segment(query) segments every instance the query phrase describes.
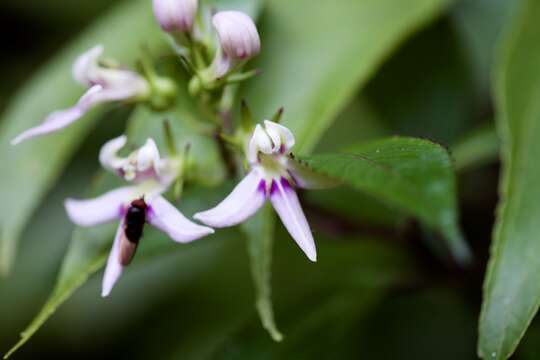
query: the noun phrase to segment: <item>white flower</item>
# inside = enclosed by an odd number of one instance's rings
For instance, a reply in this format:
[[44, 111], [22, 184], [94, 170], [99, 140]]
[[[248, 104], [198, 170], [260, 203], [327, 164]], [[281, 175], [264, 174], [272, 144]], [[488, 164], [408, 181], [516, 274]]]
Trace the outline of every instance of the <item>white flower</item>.
[[218, 35], [220, 46], [211, 67], [216, 78], [222, 77], [249, 59], [259, 54], [260, 50], [260, 38], [256, 27], [250, 16], [238, 11], [222, 11], [214, 15], [212, 21]]
[[192, 29], [198, 9], [198, 0], [153, 0], [153, 6], [154, 14], [161, 28], [167, 32], [190, 32]]
[[268, 199], [271, 203], [290, 234], [311, 261], [316, 261], [316, 248], [310, 228], [300, 204], [295, 190], [297, 186], [314, 188], [324, 185], [308, 172], [303, 170], [291, 157], [290, 153], [295, 141], [294, 136], [288, 128], [265, 119], [264, 126], [257, 125], [247, 146], [247, 157], [250, 164], [250, 172], [222, 202], [212, 209], [195, 214], [194, 218], [210, 226], [217, 227], [226, 227], [235, 225], [245, 220], [254, 214]]
[[[120, 276], [125, 266], [129, 264], [135, 252], [142, 230], [144, 223], [148, 223], [166, 233], [172, 240], [182, 243], [189, 242], [212, 233], [213, 229], [193, 223], [182, 215], [179, 211], [162, 196], [177, 174], [172, 159], [161, 159], [155, 143], [152, 139], [148, 139], [145, 145], [126, 158], [117, 157], [116, 152], [125, 145], [126, 137], [120, 137], [110, 141], [103, 146], [100, 155], [100, 159], [105, 168], [134, 182], [134, 185], [119, 188], [93, 199], [83, 200], [67, 199], [64, 204], [70, 220], [80, 226], [89, 227], [119, 219], [119, 224], [107, 264], [102, 286], [102, 296], [107, 296]], [[133, 235], [133, 231], [137, 229], [138, 224], [141, 232], [138, 237]], [[135, 215], [139, 222], [133, 225]]]
[[156, 180], [165, 187], [168, 187], [175, 179], [178, 173], [180, 163], [172, 159], [167, 158], [161, 159], [158, 148], [153, 139], [149, 138], [143, 146], [136, 150], [126, 157], [119, 157], [118, 153], [125, 145], [127, 141], [127, 137], [123, 135], [107, 142], [100, 150], [99, 159], [102, 166], [106, 169], [122, 177], [127, 181], [141, 182], [150, 179]]
[[108, 68], [101, 65], [99, 59], [103, 51], [103, 46], [99, 45], [78, 56], [73, 66], [73, 76], [77, 82], [88, 88], [87, 92], [80, 98], [76, 105], [68, 109], [55, 111], [48, 115], [42, 124], [25, 131], [12, 140], [13, 145], [17, 144], [30, 138], [58, 131], [68, 126], [80, 118], [93, 107], [102, 103], [114, 101], [144, 99], [150, 95], [150, 87], [146, 80], [133, 71], [117, 68]]

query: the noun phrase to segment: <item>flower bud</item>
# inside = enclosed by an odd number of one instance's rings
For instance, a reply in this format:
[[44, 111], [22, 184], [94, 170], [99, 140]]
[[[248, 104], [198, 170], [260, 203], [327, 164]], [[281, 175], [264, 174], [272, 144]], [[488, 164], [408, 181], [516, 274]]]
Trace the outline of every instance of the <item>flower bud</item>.
[[191, 32], [198, 9], [198, 0], [153, 0], [153, 6], [154, 14], [161, 28], [167, 32]]
[[212, 20], [214, 26], [217, 32], [222, 49], [226, 56], [236, 60], [246, 60], [259, 54], [260, 50], [260, 40], [258, 32], [252, 19], [247, 15], [238, 11], [223, 11], [217, 13]]
[[264, 120], [264, 127], [258, 124], [255, 128], [248, 144], [247, 153], [248, 161], [251, 163], [255, 163], [258, 159], [259, 153], [270, 155], [284, 155], [289, 154], [295, 143], [295, 139], [291, 131], [284, 126], [268, 120]]

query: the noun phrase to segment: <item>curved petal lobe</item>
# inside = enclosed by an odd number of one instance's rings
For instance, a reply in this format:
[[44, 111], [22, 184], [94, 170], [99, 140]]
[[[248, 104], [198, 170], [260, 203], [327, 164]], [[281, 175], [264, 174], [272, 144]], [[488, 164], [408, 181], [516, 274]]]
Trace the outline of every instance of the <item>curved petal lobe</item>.
[[111, 221], [120, 218], [122, 214], [122, 208], [125, 202], [130, 200], [135, 191], [134, 187], [122, 187], [106, 193], [96, 198], [86, 200], [66, 199], [64, 205], [70, 220], [74, 223], [80, 226], [87, 227], [96, 225]]
[[251, 171], [235, 188], [230, 195], [225, 198], [222, 202], [212, 209], [195, 214], [194, 218], [210, 226], [221, 227], [233, 226], [245, 220], [254, 214], [264, 203], [266, 198], [265, 189], [265, 182], [257, 171]]
[[148, 222], [167, 234], [172, 239], [177, 242], [184, 243], [189, 242], [210, 234], [214, 233], [214, 230], [208, 227], [199, 225], [189, 220], [183, 215], [170, 203], [161, 196], [157, 196], [151, 201]]
[[126, 161], [125, 159], [118, 156], [118, 152], [126, 145], [127, 141], [127, 136], [122, 135], [118, 137], [110, 140], [101, 147], [99, 155], [99, 160], [101, 164], [104, 168], [113, 172], [113, 173], [117, 173], [119, 169], [123, 166]]
[[316, 250], [314, 240], [308, 223], [302, 209], [295, 191], [290, 185], [286, 179], [283, 178], [279, 181], [273, 180], [270, 192], [270, 200], [274, 208], [278, 214], [282, 222], [290, 234], [311, 261], [316, 261]]
[[20, 134], [11, 141], [11, 145], [16, 145], [25, 140], [38, 136], [58, 131], [68, 126], [83, 116], [93, 104], [87, 101], [96, 95], [94, 94], [101, 92], [102, 87], [100, 85], [96, 85], [88, 90], [81, 98], [76, 105], [68, 109], [55, 111], [48, 115], [44, 121], [39, 125], [29, 129]]
[[120, 247], [122, 239], [124, 235], [124, 223], [123, 219], [120, 223], [115, 236], [110, 254], [109, 255], [103, 279], [102, 284], [102, 297], [105, 297], [109, 295], [114, 285], [122, 273], [123, 267], [120, 262]]

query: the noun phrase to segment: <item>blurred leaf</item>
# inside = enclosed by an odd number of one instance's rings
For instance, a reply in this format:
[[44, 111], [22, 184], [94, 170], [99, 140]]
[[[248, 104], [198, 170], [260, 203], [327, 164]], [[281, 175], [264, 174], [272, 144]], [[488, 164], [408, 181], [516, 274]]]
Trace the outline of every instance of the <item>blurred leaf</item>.
[[328, 152], [343, 148], [344, 146], [357, 143], [363, 141], [392, 135], [391, 130], [384, 122], [380, 115], [364, 95], [356, 95], [355, 99], [348, 104], [334, 120], [316, 147], [316, 152]]
[[389, 296], [385, 298], [363, 323], [353, 330], [356, 335], [352, 354], [349, 358], [363, 358], [373, 360], [400, 359], [477, 360], [474, 349], [476, 317], [477, 308], [466, 301], [467, 297], [461, 288], [453, 286], [442, 287], [439, 283], [426, 288], [400, 292], [398, 296]]
[[[243, 266], [239, 267], [226, 256], [208, 272], [214, 275], [208, 280], [203, 280], [181, 294], [182, 304], [180, 309], [174, 300], [167, 314], [167, 321], [183, 321], [182, 329], [173, 334], [157, 334], [161, 323], [156, 324], [156, 331], [148, 330], [156, 335], [148, 341], [149, 349], [143, 354], [151, 354], [169, 348], [174, 352], [167, 358], [176, 359], [222, 359], [226, 358], [243, 359], [268, 359], [297, 358], [302, 352], [318, 359], [317, 351], [324, 353], [337, 352], [343, 334], [366, 315], [378, 302], [386, 291], [393, 286], [409, 283], [416, 273], [412, 258], [406, 250], [379, 239], [355, 238], [328, 239], [319, 234], [316, 239], [320, 256], [317, 263], [309, 262], [286, 232], [279, 227], [276, 233], [273, 280], [273, 291], [277, 317], [286, 336], [282, 342], [276, 344], [260, 329], [259, 322], [243, 293]], [[194, 317], [186, 319], [186, 314], [197, 313]], [[199, 310], [203, 302], [205, 311]], [[229, 249], [234, 254], [240, 250]]]
[[109, 5], [113, 4], [119, 0], [106, 0], [78, 1], [68, 2], [61, 0], [49, 0], [45, 2], [37, 0], [27, 0], [23, 1], [13, 0], [4, 0], [1, 6], [6, 9], [20, 16], [28, 17], [34, 21], [54, 23], [55, 26], [64, 25], [78, 24], [82, 21], [87, 21], [104, 9]]
[[492, 126], [487, 126], [475, 130], [464, 137], [452, 147], [452, 155], [455, 161], [455, 165], [456, 171], [464, 171], [470, 168], [475, 167], [493, 162], [498, 159], [499, 147], [499, 140], [495, 128]]
[[438, 142], [452, 143], [465, 130], [471, 126], [474, 115], [473, 81], [471, 67], [467, 60], [457, 32], [446, 18], [424, 29], [404, 44], [394, 56], [385, 63], [366, 87], [363, 94], [384, 123], [395, 133], [402, 135], [428, 138]]
[[525, 0], [503, 43], [498, 60], [495, 92], [497, 111], [496, 123], [501, 140], [502, 158], [502, 182], [500, 186], [500, 198], [489, 263], [484, 285], [484, 298], [480, 319], [478, 353], [483, 359], [506, 359], [511, 356], [540, 306], [540, 264], [538, 257], [540, 246], [538, 238], [540, 211], [540, 169], [537, 165], [537, 160], [540, 156], [540, 109], [538, 99], [540, 92], [540, 74], [537, 69], [540, 62], [540, 44], [538, 40], [540, 33], [540, 2], [533, 0]]
[[473, 67], [477, 85], [479, 91], [483, 93], [489, 91], [490, 87], [490, 80], [493, 69], [493, 61], [496, 47], [504, 27], [517, 7], [520, 1], [496, 0], [460, 0], [452, 9], [450, 13], [450, 18], [461, 38], [460, 42], [465, 48], [469, 62]]
[[94, 125], [101, 111], [93, 111], [82, 120], [60, 133], [32, 140], [14, 147], [8, 143], [12, 138], [24, 130], [42, 121], [46, 114], [54, 110], [72, 106], [84, 90], [71, 79], [71, 65], [77, 55], [98, 43], [104, 44], [107, 56], [115, 57], [120, 61], [132, 61], [138, 52], [141, 42], [156, 38], [159, 33], [151, 12], [151, 4], [144, 0], [139, 0], [125, 3], [101, 18], [68, 47], [55, 57], [24, 86], [4, 115], [0, 129], [0, 155], [1, 171], [5, 174], [1, 182], [2, 211], [3, 215], [0, 221], [0, 273], [6, 273], [14, 260], [18, 237], [35, 209], [46, 192], [56, 180], [74, 152]]
[[256, 307], [264, 327], [275, 341], [281, 341], [283, 336], [275, 324], [271, 295], [271, 288], [272, 258], [275, 218], [272, 207], [267, 203], [256, 215], [242, 225], [242, 229], [246, 234], [250, 259], [252, 276], [256, 292]]
[[[78, 228], [74, 231], [71, 244], [65, 257], [63, 263], [57, 282], [53, 291], [46, 303], [27, 328], [21, 334], [21, 338], [14, 347], [5, 354], [4, 358], [8, 358], [14, 352], [22, 346], [41, 326], [55, 311], [57, 307], [70, 297], [90, 276], [104, 265], [110, 245], [110, 234], [114, 234], [115, 228], [118, 224], [108, 224], [90, 228]], [[102, 177], [96, 186], [96, 195], [105, 190], [110, 189], [113, 182], [112, 175], [106, 178]]]
[[377, 197], [420, 218], [427, 225], [438, 230], [447, 238], [449, 247], [456, 260], [464, 264], [470, 261], [470, 252], [461, 234], [457, 221], [456, 188], [452, 165], [448, 152], [441, 146], [426, 140], [397, 137], [370, 142], [349, 148], [346, 153], [324, 154], [299, 158], [313, 170], [343, 181], [346, 184]]
[[310, 152], [338, 113], [352, 97], [357, 89], [363, 85], [387, 57], [406, 37], [441, 13], [451, 1], [445, 0], [409, 0], [397, 2], [393, 0], [342, 0], [318, 2], [316, 6], [309, 0], [276, 0], [268, 3], [265, 20], [261, 28], [263, 50], [257, 66], [262, 70], [262, 74], [247, 85], [244, 94], [259, 119], [270, 116], [281, 106], [285, 107], [284, 125], [290, 127], [297, 140], [296, 151], [300, 153]]

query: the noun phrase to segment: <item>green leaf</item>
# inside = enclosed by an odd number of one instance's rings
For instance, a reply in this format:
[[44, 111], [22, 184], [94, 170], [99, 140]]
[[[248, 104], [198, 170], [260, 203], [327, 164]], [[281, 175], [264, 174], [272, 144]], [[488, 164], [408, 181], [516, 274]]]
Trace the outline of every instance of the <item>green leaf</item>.
[[519, 6], [520, 1], [494, 0], [464, 0], [457, 3], [450, 12], [450, 19], [460, 36], [460, 45], [465, 48], [468, 59], [474, 69], [473, 73], [476, 78], [476, 86], [481, 93], [487, 95], [491, 84], [491, 75], [493, 71], [496, 46], [503, 31], [508, 22]]
[[499, 140], [495, 128], [492, 126], [487, 126], [475, 130], [464, 137], [452, 147], [452, 155], [455, 161], [455, 165], [456, 171], [464, 171], [471, 168], [494, 162], [498, 159], [499, 149]]
[[250, 259], [252, 276], [256, 292], [256, 307], [264, 327], [275, 341], [281, 341], [283, 336], [275, 324], [271, 295], [272, 252], [273, 248], [274, 230], [275, 218], [273, 210], [270, 204], [266, 204], [256, 215], [242, 225], [242, 229], [246, 234]]
[[451, 1], [445, 0], [408, 0], [404, 1], [386, 0], [340, 0], [319, 2], [316, 7], [311, 0], [275, 0], [268, 3], [265, 20], [262, 26], [262, 54], [257, 66], [263, 73], [248, 84], [243, 94], [260, 120], [271, 115], [282, 105], [285, 109], [283, 124], [291, 128], [297, 140], [296, 152], [305, 153], [311, 151], [337, 114], [348, 102], [356, 91], [373, 75], [377, 68], [406, 37], [441, 13]]
[[397, 137], [370, 142], [349, 148], [346, 153], [324, 154], [299, 158], [313, 170], [340, 180], [357, 189], [372, 195], [417, 217], [428, 226], [441, 232], [446, 238], [451, 251], [456, 260], [464, 264], [470, 260], [470, 252], [461, 234], [457, 221], [456, 186], [451, 161], [447, 150], [441, 146], [426, 140]]
[[377, 239], [354, 237], [350, 238], [328, 239], [319, 233], [316, 240], [320, 255], [317, 263], [310, 263], [288, 234], [279, 225], [276, 230], [273, 281], [273, 295], [277, 304], [276, 313], [286, 335], [282, 343], [276, 344], [259, 328], [260, 321], [254, 312], [250, 311], [249, 300], [244, 297], [245, 266], [243, 257], [234, 255], [241, 251], [241, 247], [232, 248], [209, 272], [209, 281], [193, 285], [182, 294], [182, 308], [176, 302], [167, 314], [167, 319], [185, 319], [186, 309], [198, 309], [203, 302], [206, 310], [184, 323], [181, 333], [168, 334], [159, 333], [157, 324], [155, 330], [148, 329], [149, 334], [157, 334], [148, 343], [147, 357], [159, 351], [164, 354], [168, 348], [172, 350], [171, 359], [196, 359], [219, 358], [247, 359], [262, 358], [266, 359], [301, 358], [290, 354], [310, 352], [308, 358], [316, 358], [316, 349], [326, 352], [337, 349], [333, 340], [338, 341], [375, 306], [387, 290], [393, 287], [410, 283], [417, 276], [413, 259], [405, 248]]
[[540, 263], [538, 259], [540, 244], [538, 237], [540, 225], [540, 169], [536, 163], [540, 155], [540, 104], [538, 100], [540, 93], [540, 74], [537, 70], [540, 62], [540, 45], [538, 41], [540, 34], [540, 2], [533, 0], [526, 0], [521, 3], [520, 11], [509, 30], [499, 54], [495, 88], [496, 108], [496, 123], [501, 142], [502, 164], [502, 182], [500, 186], [500, 198], [489, 263], [484, 285], [484, 295], [480, 319], [478, 353], [483, 359], [507, 359], [514, 351], [540, 306]]
[[17, 242], [22, 230], [40, 201], [56, 180], [74, 152], [93, 128], [102, 111], [97, 110], [93, 111], [80, 121], [60, 133], [32, 140], [14, 147], [9, 143], [12, 138], [24, 130], [37, 124], [51, 111], [73, 105], [84, 91], [71, 77], [71, 65], [78, 54], [99, 43], [105, 46], [106, 54], [128, 64], [133, 61], [142, 42], [155, 39], [159, 33], [151, 12], [151, 4], [144, 0], [137, 0], [122, 4], [100, 19], [74, 41], [71, 45], [56, 56], [23, 87], [3, 116], [0, 129], [0, 163], [2, 167], [1, 196], [3, 200], [0, 209], [3, 215], [0, 221], [0, 274], [8, 272], [15, 257]]
[[[72, 241], [62, 265], [61, 271], [53, 291], [47, 301], [38, 314], [21, 334], [21, 339], [5, 354], [4, 359], [10, 356], [28, 341], [28, 340], [43, 324], [55, 311], [57, 307], [69, 298], [90, 276], [104, 265], [110, 245], [111, 237], [115, 230], [115, 224], [108, 224], [90, 228], [78, 228], [73, 232]], [[110, 188], [114, 182], [112, 177], [101, 177], [96, 184], [96, 194]]]

